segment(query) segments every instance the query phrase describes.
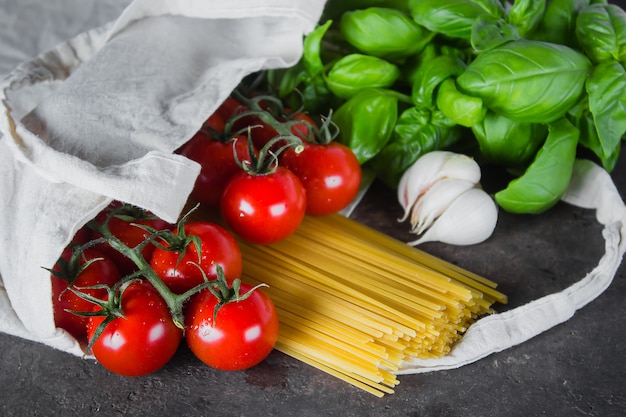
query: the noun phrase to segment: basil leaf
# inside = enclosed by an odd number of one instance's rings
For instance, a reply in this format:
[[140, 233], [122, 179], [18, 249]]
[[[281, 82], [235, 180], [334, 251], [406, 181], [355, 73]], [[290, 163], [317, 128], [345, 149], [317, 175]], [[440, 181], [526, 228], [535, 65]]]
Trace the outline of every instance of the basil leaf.
[[337, 60], [328, 73], [326, 78], [326, 82], [330, 90], [337, 96], [344, 99], [348, 99], [360, 91], [366, 88], [383, 88], [390, 87], [399, 78], [400, 72], [399, 68], [395, 65], [382, 59], [373, 56], [358, 54], [349, 54]]
[[541, 22], [546, 6], [546, 0], [515, 0], [508, 14], [508, 22], [515, 26], [518, 30], [519, 34], [523, 37], [532, 32], [538, 27]]
[[572, 47], [578, 49], [578, 44], [575, 33], [576, 21], [579, 11], [590, 4], [590, 0], [549, 0], [547, 4], [540, 27], [534, 37], [536, 39]]
[[598, 64], [593, 70], [586, 83], [586, 87], [589, 98], [589, 109], [592, 115], [600, 147], [596, 152], [601, 159], [610, 159], [619, 148], [622, 138], [626, 132], [626, 71], [622, 65], [614, 60]]
[[535, 158], [524, 173], [519, 177], [511, 181], [505, 189], [497, 192], [495, 198], [498, 204], [506, 211], [514, 213], [537, 214], [544, 212], [556, 204], [560, 199], [569, 185], [575, 160], [579, 133], [578, 129], [563, 117], [549, 125], [549, 131], [546, 141], [537, 153]]
[[436, 103], [440, 111], [453, 121], [461, 126], [470, 127], [479, 122], [485, 117], [486, 110], [481, 99], [463, 94], [457, 90], [454, 79], [450, 78], [442, 83], [438, 90]]
[[579, 146], [589, 149], [599, 159], [602, 166], [607, 172], [612, 172], [616, 165], [621, 147], [619, 142], [612, 154], [604, 157], [604, 151], [600, 142], [593, 117], [587, 106], [576, 106], [567, 114], [580, 131]]
[[501, 2], [497, 0], [483, 0], [479, 1], [465, 0], [409, 0], [409, 7], [414, 20], [419, 24], [434, 32], [440, 33], [453, 38], [470, 39], [474, 20], [480, 16], [487, 15], [497, 18], [504, 17], [504, 9]]
[[435, 106], [435, 100], [434, 93], [436, 89], [445, 79], [462, 74], [466, 67], [466, 65], [460, 58], [445, 54], [426, 61], [420, 65], [414, 77], [414, 83], [412, 87], [412, 99], [417, 106], [422, 106], [433, 110]]
[[480, 52], [499, 46], [510, 41], [520, 39], [520, 35], [516, 26], [512, 25], [502, 18], [496, 18], [485, 15], [477, 18], [474, 22], [471, 35], [471, 45], [475, 51]]
[[576, 22], [576, 35], [578, 40], [585, 52], [593, 62], [597, 63], [613, 59], [626, 63], [626, 12], [616, 5], [602, 4], [592, 4], [579, 12]]
[[321, 58], [321, 48], [322, 40], [328, 29], [331, 25], [333, 21], [328, 21], [317, 27], [304, 38], [302, 60], [308, 73], [312, 77], [323, 73], [325, 68]]
[[437, 111], [432, 112], [423, 108], [412, 107], [402, 112], [399, 117], [390, 140], [373, 159], [367, 162], [367, 167], [373, 171], [381, 181], [391, 188], [396, 188], [405, 170], [409, 168], [419, 157], [433, 150], [446, 148], [457, 142], [462, 136], [462, 131], [457, 125]]
[[360, 51], [366, 54], [389, 59], [402, 59], [418, 53], [432, 40], [434, 34], [411, 19], [408, 14], [396, 9], [377, 7], [369, 7], [371, 8], [350, 11], [343, 14], [340, 23], [340, 29], [347, 41]]
[[513, 41], [481, 53], [474, 59], [457, 79], [459, 90], [465, 94], [482, 98], [487, 108], [515, 120], [536, 123], [547, 123], [563, 117], [567, 111], [583, 94], [585, 80], [591, 68], [591, 62], [582, 54], [565, 46], [542, 42], [522, 39]]
[[542, 124], [527, 123], [514, 121], [509, 118], [489, 111], [481, 122], [471, 127], [479, 146], [480, 153], [488, 162], [507, 167], [517, 167], [526, 166], [536, 153], [545, 140], [547, 132], [546, 126]]
[[398, 99], [396, 94], [382, 89], [368, 89], [360, 92], [341, 105], [334, 114], [333, 120], [340, 130], [339, 141], [349, 147], [354, 153], [361, 165], [375, 156], [389, 140], [398, 116]]

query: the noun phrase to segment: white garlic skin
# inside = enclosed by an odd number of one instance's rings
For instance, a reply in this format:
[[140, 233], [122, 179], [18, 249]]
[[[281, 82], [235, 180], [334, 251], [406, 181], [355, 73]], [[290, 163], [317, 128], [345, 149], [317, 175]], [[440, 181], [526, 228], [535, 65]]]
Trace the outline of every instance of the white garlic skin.
[[401, 178], [398, 187], [398, 200], [404, 211], [404, 213], [400, 221], [406, 220], [411, 212], [413, 206], [420, 197], [437, 181], [448, 178], [453, 179], [459, 179], [473, 182], [476, 184], [480, 181], [481, 173], [479, 165], [471, 158], [465, 155], [447, 151], [432, 151], [422, 156], [410, 167], [405, 172]]
[[452, 178], [445, 178], [435, 182], [431, 187], [426, 190], [413, 206], [411, 213], [410, 221], [413, 233], [420, 234], [430, 227], [433, 223], [452, 203], [456, 199], [464, 192], [476, 186], [476, 182]]
[[425, 242], [436, 241], [457, 245], [469, 245], [479, 243], [487, 239], [494, 231], [498, 216], [498, 209], [494, 199], [480, 188], [481, 170], [476, 161], [468, 156], [448, 151], [433, 151], [419, 158], [403, 175], [398, 186], [398, 200], [404, 211], [403, 216], [399, 221], [403, 221], [410, 217], [411, 232], [422, 236], [408, 244], [417, 245]]
[[456, 198], [452, 203], [435, 221], [429, 229], [418, 239], [408, 244], [414, 246], [426, 242], [436, 241], [456, 245], [471, 245], [483, 242], [492, 235], [497, 223], [498, 211], [495, 201], [483, 190], [476, 187], [466, 191]]

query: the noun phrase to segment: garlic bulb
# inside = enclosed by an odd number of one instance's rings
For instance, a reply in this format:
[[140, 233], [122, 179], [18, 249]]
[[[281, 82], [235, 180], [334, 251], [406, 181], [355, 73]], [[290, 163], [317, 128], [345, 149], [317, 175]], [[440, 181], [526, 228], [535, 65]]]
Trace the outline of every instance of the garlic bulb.
[[404, 221], [408, 216], [415, 201], [431, 187], [437, 181], [445, 178], [458, 179], [469, 181], [476, 183], [480, 181], [481, 173], [480, 168], [476, 162], [470, 157], [448, 151], [432, 151], [419, 158], [402, 176], [398, 188], [398, 199], [404, 210], [404, 214], [400, 221]]
[[491, 196], [481, 189], [479, 183], [481, 176], [480, 168], [476, 162], [468, 156], [447, 151], [433, 151], [420, 158], [404, 174], [399, 184], [398, 193], [398, 200], [404, 211], [404, 215], [399, 221], [410, 219], [411, 232], [422, 236], [408, 244], [415, 245], [430, 241], [437, 241], [458, 245], [467, 245], [479, 243], [485, 240], [492, 234], [497, 222], [498, 213], [497, 206]]
[[431, 226], [435, 219], [439, 217], [454, 200], [462, 193], [476, 186], [475, 182], [451, 178], [446, 178], [437, 181], [428, 189], [424, 193], [412, 207], [410, 220], [412, 227], [411, 232], [418, 234], [422, 233]]
[[408, 243], [414, 246], [425, 242], [436, 241], [456, 245], [470, 245], [482, 242], [491, 236], [496, 226], [497, 220], [497, 207], [495, 201], [486, 192], [478, 188], [473, 188], [460, 194], [443, 212], [426, 232], [419, 239]]

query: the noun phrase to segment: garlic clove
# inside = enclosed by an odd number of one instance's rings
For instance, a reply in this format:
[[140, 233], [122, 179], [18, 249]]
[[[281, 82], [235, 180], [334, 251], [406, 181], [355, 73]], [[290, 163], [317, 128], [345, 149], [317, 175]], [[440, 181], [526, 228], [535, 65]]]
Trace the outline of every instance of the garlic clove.
[[470, 245], [482, 242], [491, 236], [496, 226], [498, 215], [497, 205], [491, 196], [479, 188], [473, 188], [466, 191], [456, 198], [450, 205], [433, 223], [419, 239], [408, 243], [409, 245], [414, 246], [427, 242], [437, 241], [455, 245]]
[[422, 156], [409, 168], [405, 172], [401, 178], [398, 187], [398, 200], [404, 211], [402, 218], [398, 221], [405, 221], [409, 216], [413, 206], [421, 196], [436, 182], [445, 178], [450, 178], [461, 179], [477, 183], [480, 181], [481, 175], [480, 167], [474, 159], [462, 154], [455, 153], [450, 151], [432, 151]]
[[431, 226], [435, 219], [441, 215], [451, 204], [456, 198], [466, 191], [476, 186], [475, 182], [453, 178], [445, 178], [436, 182], [418, 199], [411, 212], [410, 222], [412, 226], [412, 232], [418, 234], [422, 233]]
[[406, 220], [410, 212], [411, 208], [420, 195], [429, 187], [447, 158], [447, 152], [443, 153], [437, 151], [430, 152], [417, 159], [415, 163], [405, 171], [400, 180], [398, 187], [398, 200], [405, 213], [399, 221]]

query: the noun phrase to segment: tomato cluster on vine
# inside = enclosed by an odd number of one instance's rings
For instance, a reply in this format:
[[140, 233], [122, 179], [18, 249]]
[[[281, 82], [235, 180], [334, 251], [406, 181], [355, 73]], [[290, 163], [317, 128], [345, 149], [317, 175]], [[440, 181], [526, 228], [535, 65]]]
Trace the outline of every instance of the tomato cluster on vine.
[[139, 208], [114, 202], [78, 232], [51, 270], [52, 300], [55, 323], [85, 345], [99, 363], [112, 372], [126, 376], [137, 376], [152, 373], [171, 361], [183, 338], [192, 352], [205, 364], [221, 370], [242, 370], [258, 364], [271, 352], [278, 337], [278, 318], [272, 301], [260, 288], [241, 283], [242, 257], [238, 244], [232, 234], [220, 225], [207, 221], [189, 221], [185, 215], [177, 225], [172, 225]]
[[252, 243], [269, 244], [283, 239], [295, 231], [306, 214], [319, 216], [337, 213], [346, 207], [357, 195], [361, 181], [361, 167], [353, 152], [345, 145], [335, 142], [330, 118], [322, 118], [318, 121], [304, 112], [287, 108], [274, 96], [259, 95], [248, 98], [240, 95], [228, 97], [206, 121], [201, 129], [177, 152], [199, 163], [202, 168], [191, 195], [193, 199], [207, 206], [219, 208], [225, 222], [236, 235]]
[[241, 370], [256, 365], [270, 353], [278, 337], [278, 318], [272, 300], [260, 289], [241, 282], [242, 255], [234, 236], [258, 244], [269, 244], [286, 238], [298, 228], [305, 215], [321, 216], [339, 212], [356, 197], [361, 183], [361, 168], [352, 150], [334, 140], [331, 117], [316, 120], [307, 114], [284, 107], [277, 97], [259, 95], [248, 99], [240, 94], [229, 97], [206, 121], [198, 132], [177, 152], [199, 163], [201, 168], [190, 199], [203, 206], [219, 209], [224, 226], [205, 221], [189, 221], [186, 214], [177, 225], [172, 225], [137, 207], [114, 202], [79, 232], [51, 270], [55, 324], [82, 342], [101, 364], [114, 373], [131, 376], [147, 374], [158, 370], [172, 358], [184, 337], [191, 351], [203, 362], [218, 369]]

